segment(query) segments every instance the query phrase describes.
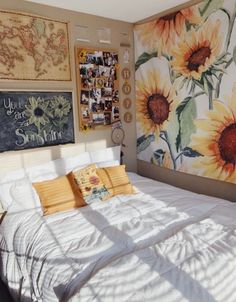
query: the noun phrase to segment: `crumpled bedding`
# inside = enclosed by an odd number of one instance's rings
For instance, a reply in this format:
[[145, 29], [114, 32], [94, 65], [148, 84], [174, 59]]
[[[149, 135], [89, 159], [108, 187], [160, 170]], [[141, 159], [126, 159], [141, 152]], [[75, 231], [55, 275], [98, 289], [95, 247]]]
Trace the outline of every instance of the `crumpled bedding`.
[[83, 208], [44, 217], [32, 211], [6, 215], [0, 228], [1, 278], [8, 284], [15, 301], [37, 301], [41, 302], [68, 301], [93, 301], [110, 302], [139, 301], [152, 302], [209, 301], [236, 302], [236, 205], [226, 201], [178, 189], [131, 173], [130, 179], [140, 192], [134, 195], [119, 195], [105, 202], [98, 202]]

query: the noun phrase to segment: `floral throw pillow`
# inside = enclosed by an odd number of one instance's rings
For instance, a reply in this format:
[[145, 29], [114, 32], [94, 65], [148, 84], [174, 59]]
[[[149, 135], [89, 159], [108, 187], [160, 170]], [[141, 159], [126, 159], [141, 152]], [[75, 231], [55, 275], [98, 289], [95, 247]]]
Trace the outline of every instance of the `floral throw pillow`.
[[110, 193], [109, 193], [101, 179], [98, 175], [96, 171], [97, 167], [95, 163], [77, 171], [72, 172], [74, 176], [75, 181], [79, 187], [86, 203], [90, 204], [94, 201], [101, 200], [105, 200], [110, 197]]

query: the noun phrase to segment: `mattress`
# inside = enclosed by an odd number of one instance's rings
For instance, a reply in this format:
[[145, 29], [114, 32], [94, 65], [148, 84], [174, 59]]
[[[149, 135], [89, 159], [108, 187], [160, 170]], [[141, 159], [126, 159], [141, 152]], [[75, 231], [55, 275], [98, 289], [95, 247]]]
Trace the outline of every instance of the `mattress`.
[[236, 302], [236, 205], [227, 201], [182, 190], [169, 185], [145, 178], [133, 173], [129, 173], [130, 179], [139, 192], [133, 195], [118, 195], [105, 202], [98, 202], [82, 208], [44, 217], [32, 211], [6, 215], [0, 227], [1, 278], [7, 284], [15, 301], [41, 301], [49, 302], [60, 301], [83, 302], [87, 301], [116, 302], [134, 301], [157, 302], [208, 301]]

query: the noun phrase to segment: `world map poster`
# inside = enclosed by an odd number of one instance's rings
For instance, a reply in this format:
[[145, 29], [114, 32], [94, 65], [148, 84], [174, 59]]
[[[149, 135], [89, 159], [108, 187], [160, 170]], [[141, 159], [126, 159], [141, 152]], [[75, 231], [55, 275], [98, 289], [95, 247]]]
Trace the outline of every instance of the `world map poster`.
[[38, 80], [67, 81], [71, 81], [70, 59], [69, 52], [68, 29], [68, 25], [64, 22], [60, 22], [41, 17], [26, 14], [4, 11], [0, 11], [0, 79], [13, 80]]
[[73, 103], [72, 98], [72, 92], [57, 92], [49, 91], [45, 92], [39, 91], [0, 91], [0, 152], [15, 150], [19, 150], [70, 143], [74, 143]]

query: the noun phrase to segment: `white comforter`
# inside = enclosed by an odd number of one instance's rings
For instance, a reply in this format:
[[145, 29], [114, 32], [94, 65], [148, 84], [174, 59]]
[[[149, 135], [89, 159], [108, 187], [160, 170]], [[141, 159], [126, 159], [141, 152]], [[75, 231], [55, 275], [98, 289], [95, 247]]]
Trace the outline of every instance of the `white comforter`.
[[22, 213], [6, 216], [0, 228], [1, 275], [8, 284], [16, 301], [28, 302], [33, 301], [68, 301], [83, 302], [87, 301], [110, 302], [136, 301], [149, 302], [170, 302], [191, 301], [202, 302], [209, 301], [236, 302], [236, 205], [222, 200], [192, 193], [140, 177], [135, 174], [130, 174], [131, 181], [141, 192], [135, 195], [115, 197], [106, 202], [96, 203], [89, 207], [44, 217], [36, 213]]

